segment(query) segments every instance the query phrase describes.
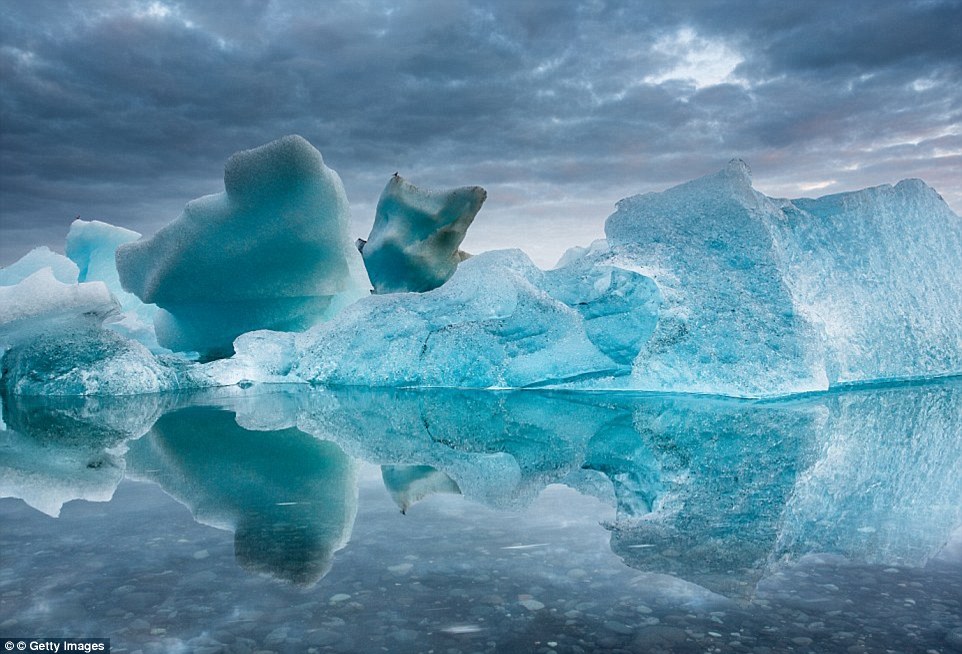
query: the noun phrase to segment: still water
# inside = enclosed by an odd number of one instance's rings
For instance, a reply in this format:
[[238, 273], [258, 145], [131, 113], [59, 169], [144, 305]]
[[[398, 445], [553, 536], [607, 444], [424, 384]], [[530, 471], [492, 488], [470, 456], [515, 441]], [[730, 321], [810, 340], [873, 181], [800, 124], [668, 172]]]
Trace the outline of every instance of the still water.
[[770, 403], [660, 395], [273, 388], [230, 389], [200, 394], [52, 400], [5, 397], [0, 446], [0, 574], [0, 637], [110, 637], [112, 652], [427, 652], [451, 654], [481, 652], [962, 652], [962, 381], [860, 389]]

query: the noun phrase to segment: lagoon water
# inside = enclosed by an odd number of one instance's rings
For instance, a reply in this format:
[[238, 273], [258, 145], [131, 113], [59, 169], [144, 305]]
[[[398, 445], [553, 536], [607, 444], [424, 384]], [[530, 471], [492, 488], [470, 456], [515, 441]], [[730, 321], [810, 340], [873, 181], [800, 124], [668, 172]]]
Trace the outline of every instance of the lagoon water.
[[0, 637], [110, 637], [112, 652], [541, 652], [962, 652], [962, 380], [944, 380], [922, 384], [864, 388], [761, 403], [689, 396], [582, 393], [320, 389], [269, 387], [120, 398], [4, 398], [0, 451], [0, 593]]

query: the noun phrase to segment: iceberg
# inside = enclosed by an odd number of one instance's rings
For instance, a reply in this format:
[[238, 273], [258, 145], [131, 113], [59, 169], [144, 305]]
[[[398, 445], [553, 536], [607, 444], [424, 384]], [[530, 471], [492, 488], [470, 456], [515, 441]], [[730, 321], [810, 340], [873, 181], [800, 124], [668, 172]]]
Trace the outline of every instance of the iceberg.
[[407, 291], [422, 292], [438, 288], [450, 278], [460, 262], [469, 256], [458, 249], [468, 229], [486, 198], [486, 191], [479, 187], [466, 187], [440, 192], [423, 190], [411, 184], [395, 173], [382, 192], [377, 207], [374, 225], [367, 241], [359, 244], [369, 276], [376, 292], [381, 294]]
[[[40, 248], [4, 271], [14, 285], [0, 286], [0, 349], [20, 347], [41, 334], [72, 333], [68, 343], [48, 338], [7, 357], [3, 384], [13, 392], [125, 393], [259, 383], [304, 383], [329, 386], [503, 388], [551, 387], [597, 391], [627, 390], [763, 398], [815, 392], [846, 385], [962, 374], [962, 224], [934, 190], [917, 180], [816, 199], [774, 199], [754, 190], [748, 165], [735, 159], [724, 170], [666, 190], [623, 199], [605, 224], [605, 239], [568, 251], [553, 270], [541, 271], [519, 250], [490, 251], [463, 261], [456, 248], [485, 196], [474, 186], [441, 193], [424, 192], [395, 176], [383, 192], [374, 229], [361, 254], [347, 239], [347, 201], [339, 178], [301, 137], [289, 137], [231, 157], [225, 171], [225, 192], [190, 202], [181, 216], [148, 240], [103, 223], [76, 221], [66, 243], [70, 260]], [[101, 333], [106, 328], [134, 339], [129, 342]], [[371, 295], [365, 261], [379, 293]], [[152, 320], [158, 342], [153, 341], [146, 323]], [[186, 354], [167, 357], [161, 346]]]
[[813, 200], [803, 199], [784, 204], [778, 225], [784, 233], [785, 248], [783, 257], [788, 263], [787, 282], [797, 306], [821, 328], [828, 344], [827, 367], [830, 385], [876, 380], [922, 378], [962, 373], [962, 238], [962, 219], [951, 211], [937, 192], [917, 179]]
[[620, 367], [602, 352], [586, 336], [582, 315], [543, 291], [544, 274], [518, 249], [483, 253], [464, 262], [444, 286], [422, 294], [405, 293], [371, 296], [348, 307], [331, 321], [318, 326], [305, 338], [293, 370], [299, 377], [316, 385], [431, 386], [488, 388], [532, 386], [576, 377], [613, 374]]
[[[932, 189], [917, 181], [812, 200], [774, 200], [753, 189], [748, 165], [735, 159], [722, 171], [664, 191], [623, 199], [606, 223], [606, 239], [568, 252], [556, 268], [545, 273], [522, 261], [520, 254], [489, 252], [465, 262], [444, 286], [425, 294], [361, 300], [326, 331], [321, 327], [300, 353], [293, 370], [311, 383], [389, 386], [442, 386], [483, 387], [561, 386], [597, 390], [636, 390], [750, 397], [771, 397], [825, 390], [842, 384], [951, 375], [962, 373], [962, 285], [956, 272], [962, 268], [962, 222]], [[537, 342], [543, 358], [532, 357], [531, 344]], [[538, 302], [515, 302], [524, 296], [540, 298]]]
[[86, 221], [77, 219], [71, 225], [66, 238], [65, 253], [78, 269], [76, 282], [102, 281], [119, 303], [122, 313], [118, 320], [111, 322], [107, 327], [142, 343], [155, 352], [167, 351], [158, 345], [153, 326], [153, 319], [157, 309], [156, 305], [142, 303], [134, 294], [125, 291], [122, 287], [117, 270], [115, 252], [120, 245], [137, 241], [142, 235], [137, 232], [98, 221]]
[[106, 319], [117, 316], [120, 309], [118, 304], [104, 284], [99, 282], [81, 283], [63, 283], [56, 278], [52, 268], [46, 267], [31, 274], [17, 284], [10, 286], [0, 286], [0, 351], [25, 343], [43, 334], [73, 332], [99, 328]]
[[3, 358], [3, 389], [8, 393], [24, 395], [70, 396], [89, 395], [133, 395], [171, 391], [181, 387], [178, 367], [167, 360], [156, 359], [145, 346], [108, 329], [82, 329], [73, 331], [46, 333], [8, 351]]
[[636, 389], [743, 396], [782, 395], [828, 388], [821, 332], [796, 304], [785, 279], [787, 268], [774, 227], [781, 214], [772, 200], [752, 189], [748, 165], [736, 160], [721, 172], [657, 193], [623, 199], [604, 227], [610, 250], [595, 257], [600, 266], [609, 258], [620, 258], [655, 282], [663, 299], [656, 329], [634, 362], [629, 386]]
[[814, 391], [846, 383], [960, 374], [962, 366], [962, 222], [932, 189], [917, 180], [812, 200], [777, 200], [753, 190], [748, 165], [736, 159], [725, 170], [661, 192], [623, 199], [605, 225], [609, 250], [590, 255], [601, 265], [612, 258], [654, 280], [663, 298], [655, 332], [635, 359], [628, 387], [647, 390], [689, 392], [759, 397]]
[[44, 268], [14, 286], [0, 287], [0, 350], [6, 350], [0, 361], [0, 386], [6, 393], [28, 395], [126, 395], [171, 390], [180, 387], [176, 370], [166, 362], [156, 359], [144, 345], [102, 327], [106, 320], [116, 318], [121, 308], [103, 282], [64, 284], [55, 279], [51, 268]]
[[68, 284], [77, 283], [79, 271], [77, 266], [68, 258], [52, 251], [47, 246], [40, 246], [32, 250], [15, 262], [6, 267], [0, 269], [0, 286], [12, 286], [17, 284], [33, 274], [44, 268], [49, 268], [54, 278], [63, 283]]
[[180, 216], [149, 238], [118, 246], [115, 254], [122, 287], [146, 302], [161, 307], [153, 322], [160, 345], [175, 351], [194, 351], [209, 359], [231, 355], [233, 339], [246, 332], [257, 330], [300, 331], [333, 315], [343, 306], [369, 293], [370, 286], [361, 257], [348, 235], [349, 208], [340, 177], [325, 165], [320, 153], [302, 137], [291, 135], [263, 146], [234, 154], [227, 162], [224, 176], [225, 192], [191, 201]]

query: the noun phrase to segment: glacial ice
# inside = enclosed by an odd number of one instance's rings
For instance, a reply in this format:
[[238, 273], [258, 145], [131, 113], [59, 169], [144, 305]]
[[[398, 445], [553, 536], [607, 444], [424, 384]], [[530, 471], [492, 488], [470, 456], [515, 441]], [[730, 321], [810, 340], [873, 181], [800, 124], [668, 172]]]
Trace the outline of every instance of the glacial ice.
[[[225, 174], [226, 192], [189, 203], [183, 215], [150, 239], [101, 223], [75, 222], [68, 237], [67, 252], [79, 264], [40, 248], [2, 272], [15, 286], [0, 287], [0, 349], [23, 345], [41, 333], [72, 331], [71, 341], [58, 349], [50, 337], [10, 358], [2, 382], [15, 392], [56, 393], [140, 392], [254, 383], [305, 383], [342, 386], [553, 387], [588, 390], [632, 390], [754, 397], [784, 396], [857, 383], [962, 374], [962, 222], [932, 189], [917, 180], [816, 199], [774, 200], [753, 189], [748, 165], [735, 159], [722, 171], [667, 190], [623, 199], [606, 223], [606, 238], [566, 253], [553, 270], [541, 271], [519, 250], [489, 251], [458, 264], [457, 246], [485, 194], [475, 186], [442, 193], [423, 193], [396, 176], [384, 191], [374, 231], [362, 258], [347, 237], [347, 204], [340, 181], [304, 139], [289, 137], [230, 158]], [[144, 325], [156, 309], [118, 288], [117, 281], [162, 308], [152, 318], [162, 345], [215, 360], [196, 364], [189, 357], [150, 356], [140, 348], [100, 332], [100, 325], [157, 348]], [[365, 259], [382, 294], [369, 295]], [[114, 380], [128, 364], [136, 374]], [[117, 274], [109, 261], [116, 248]], [[58, 283], [58, 275], [81, 284]], [[412, 279], [435, 279], [425, 287]], [[32, 365], [27, 354], [45, 358]]]
[[962, 222], [933, 190], [916, 180], [813, 200], [775, 200], [753, 190], [748, 165], [736, 160], [722, 171], [667, 190], [624, 199], [605, 225], [609, 251], [594, 254], [600, 263], [611, 258], [655, 280], [663, 299], [654, 335], [635, 360], [628, 387], [649, 390], [711, 393], [739, 396], [767, 396], [825, 389], [840, 383], [962, 373]]
[[76, 264], [79, 271], [76, 281], [82, 282], [99, 281], [104, 283], [120, 304], [121, 314], [118, 320], [109, 323], [108, 327], [142, 343], [155, 352], [164, 351], [158, 344], [154, 333], [153, 319], [158, 307], [151, 304], [145, 304], [122, 288], [116, 266], [115, 252], [118, 246], [138, 240], [142, 236], [137, 232], [98, 221], [86, 221], [77, 219], [71, 225], [66, 238], [65, 249], [67, 257]]
[[341, 314], [307, 334], [293, 372], [314, 384], [389, 386], [521, 387], [585, 375], [609, 374], [619, 367], [599, 350], [585, 334], [581, 314], [543, 292], [544, 274], [519, 250], [485, 252], [464, 262], [449, 281], [438, 289], [421, 294], [407, 293], [371, 296], [346, 308]]
[[119, 312], [119, 305], [102, 282], [76, 283], [63, 283], [56, 278], [52, 268], [45, 267], [31, 274], [13, 286], [0, 286], [0, 351], [25, 343], [43, 334], [75, 332], [99, 328], [106, 319], [116, 316]]
[[827, 366], [830, 384], [901, 378], [928, 377], [962, 373], [962, 222], [934, 190], [918, 179], [810, 200], [796, 200], [784, 205], [778, 225], [785, 233], [785, 258], [788, 262], [787, 282], [798, 307], [823, 330], [828, 346]]
[[68, 258], [52, 251], [47, 246], [41, 246], [33, 249], [17, 261], [4, 268], [0, 268], [0, 286], [13, 286], [40, 270], [48, 267], [56, 280], [66, 284], [76, 283], [78, 279], [78, 267]]
[[0, 387], [7, 393], [30, 395], [124, 395], [172, 390], [180, 386], [175, 368], [154, 357], [144, 345], [102, 327], [104, 322], [118, 317], [121, 308], [102, 281], [66, 284], [55, 279], [51, 268], [44, 268], [14, 286], [0, 287], [0, 345], [2, 374]]
[[395, 174], [385, 187], [378, 202], [374, 224], [368, 240], [362, 246], [362, 253], [368, 274], [376, 292], [381, 294], [408, 291], [423, 292], [438, 288], [451, 277], [458, 265], [467, 255], [458, 249], [468, 229], [486, 198], [486, 191], [479, 187], [466, 187], [445, 191], [428, 191], [417, 187]]
[[638, 389], [746, 396], [779, 395], [827, 388], [821, 333], [797, 307], [785, 279], [786, 267], [774, 227], [781, 213], [771, 200], [753, 189], [747, 166], [738, 160], [720, 172], [664, 191], [620, 200], [617, 211], [607, 219], [605, 230], [610, 250], [598, 258], [619, 257], [656, 282], [663, 301], [654, 333], [634, 362], [630, 386]]
[[232, 354], [232, 341], [241, 334], [258, 329], [300, 331], [334, 314], [343, 306], [367, 294], [370, 287], [360, 255], [348, 235], [349, 208], [340, 177], [325, 165], [319, 152], [300, 136], [289, 136], [263, 146], [232, 155], [225, 166], [225, 192], [189, 202], [180, 216], [149, 238], [117, 247], [117, 268], [124, 289], [161, 308], [154, 321], [159, 344], [176, 351], [195, 351], [209, 359]]

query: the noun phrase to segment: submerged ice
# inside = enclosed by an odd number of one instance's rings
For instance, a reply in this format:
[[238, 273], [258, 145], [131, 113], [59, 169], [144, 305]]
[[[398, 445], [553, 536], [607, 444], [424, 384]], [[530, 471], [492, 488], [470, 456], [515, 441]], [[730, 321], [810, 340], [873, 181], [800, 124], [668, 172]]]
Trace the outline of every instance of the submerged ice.
[[932, 189], [917, 180], [816, 199], [776, 200], [753, 189], [748, 165], [736, 159], [721, 171], [666, 190], [623, 199], [605, 224], [605, 237], [586, 248], [571, 248], [553, 270], [541, 271], [519, 250], [491, 251], [466, 260], [458, 247], [486, 195], [479, 186], [427, 193], [394, 176], [383, 192], [371, 236], [359, 254], [348, 236], [348, 206], [341, 181], [306, 140], [293, 136], [232, 156], [225, 169], [225, 192], [190, 202], [181, 216], [150, 238], [99, 222], [75, 221], [67, 238], [67, 258], [40, 247], [0, 273], [0, 349], [7, 349], [2, 386], [17, 393], [56, 394], [130, 393], [273, 382], [389, 387], [430, 386], [481, 388], [559, 387], [590, 390], [632, 390], [758, 397], [792, 395], [856, 383], [958, 375], [962, 367], [962, 222]]

